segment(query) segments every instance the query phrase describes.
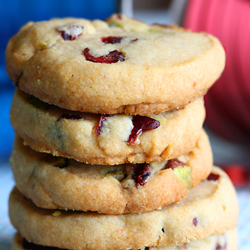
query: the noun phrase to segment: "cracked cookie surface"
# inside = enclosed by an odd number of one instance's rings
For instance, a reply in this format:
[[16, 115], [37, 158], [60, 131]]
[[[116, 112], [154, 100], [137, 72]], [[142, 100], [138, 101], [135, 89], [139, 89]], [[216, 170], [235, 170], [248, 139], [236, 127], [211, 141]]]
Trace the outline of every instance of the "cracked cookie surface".
[[[138, 163], [162, 161], [169, 159], [175, 158], [191, 151], [194, 147], [200, 135], [205, 115], [203, 100], [199, 99], [181, 109], [168, 111], [157, 115], [151, 115], [149, 118], [154, 120], [159, 123], [159, 126], [148, 131], [142, 132], [133, 143], [128, 142], [134, 127], [134, 116], [120, 114], [104, 117], [104, 121], [100, 122], [102, 116], [88, 113], [73, 112], [61, 109], [55, 106], [46, 104], [35, 98], [17, 89], [13, 100], [11, 111], [11, 122], [16, 132], [24, 139], [26, 144], [30, 146], [36, 151], [49, 153], [57, 156], [61, 156], [74, 159], [83, 162], [91, 164], [106, 164], [111, 165], [125, 163], [125, 162]], [[99, 132], [97, 134], [97, 128], [99, 128]]]
[[63, 158], [54, 157], [50, 155], [36, 152], [31, 149], [27, 146], [23, 146], [23, 141], [20, 137], [16, 137], [15, 144], [11, 159], [11, 164], [15, 179], [17, 188], [28, 198], [29, 198], [39, 207], [51, 209], [57, 209], [89, 211], [97, 211], [101, 213], [108, 214], [139, 213], [158, 209], [181, 200], [186, 196], [190, 188], [198, 185], [200, 181], [205, 180], [211, 171], [212, 165], [212, 154], [208, 139], [203, 131], [196, 145], [196, 146], [191, 152], [176, 159], [163, 162], [144, 164], [128, 164], [111, 166], [105, 165], [89, 165], [70, 160]]
[[122, 16], [115, 15], [106, 21], [96, 20], [92, 22], [82, 19], [54, 19], [47, 21], [27, 24], [9, 41], [6, 52], [7, 71], [10, 77], [20, 89], [46, 102], [68, 110], [95, 113], [103, 113], [110, 114], [119, 113], [148, 115], [182, 107], [204, 95], [208, 89], [220, 75], [224, 67], [225, 59], [224, 50], [216, 38], [204, 33], [195, 33], [173, 26], [150, 25]]
[[161, 246], [173, 244], [181, 244], [198, 239], [203, 239], [209, 236], [223, 233], [236, 227], [238, 216], [238, 206], [235, 191], [230, 180], [224, 172], [217, 168], [213, 168], [212, 173], [218, 175], [218, 180], [206, 180], [202, 182], [196, 187], [192, 188], [186, 198], [175, 204], [167, 206], [161, 210], [138, 214], [112, 215], [104, 215], [96, 213], [73, 211], [60, 211], [38, 208], [29, 200], [22, 196], [17, 189], [14, 189], [10, 197], [9, 204], [9, 213], [11, 221], [14, 226], [26, 240], [31, 241], [37, 244], [69, 249], [98, 249], [102, 250], [107, 249], [139, 249], [148, 246]]

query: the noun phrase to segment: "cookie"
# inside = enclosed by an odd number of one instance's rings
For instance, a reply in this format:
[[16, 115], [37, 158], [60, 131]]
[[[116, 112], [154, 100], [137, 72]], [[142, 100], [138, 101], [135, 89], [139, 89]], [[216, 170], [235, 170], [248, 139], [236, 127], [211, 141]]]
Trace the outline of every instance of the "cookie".
[[102, 250], [107, 249], [139, 249], [145, 247], [171, 245], [178, 245], [198, 239], [202, 239], [212, 235], [220, 234], [236, 227], [238, 215], [238, 206], [235, 191], [227, 175], [221, 170], [214, 168], [211, 175], [207, 179], [191, 190], [186, 198], [180, 202], [166, 207], [161, 210], [138, 214], [114, 215], [104, 215], [96, 213], [52, 210], [38, 208], [29, 200], [22, 196], [16, 188], [10, 196], [9, 205], [9, 213], [11, 221], [14, 226], [26, 240], [31, 241], [37, 244], [69, 249], [98, 249]]
[[197, 143], [195, 148], [189, 153], [173, 160], [161, 162], [145, 164], [130, 164], [110, 166], [108, 165], [88, 165], [71, 160], [56, 157], [46, 154], [38, 153], [26, 146], [23, 146], [23, 142], [20, 137], [16, 137], [15, 144], [11, 159], [11, 164], [17, 187], [25, 196], [29, 198], [39, 207], [51, 209], [59, 209], [88, 211], [96, 211], [106, 214], [116, 214], [145, 212], [161, 208], [170, 204], [178, 202], [186, 196], [190, 188], [198, 185], [200, 181], [206, 179], [212, 168], [212, 155], [210, 145], [206, 135], [203, 131]]
[[[178, 245], [168, 245], [160, 247], [147, 247], [139, 249], [141, 250], [217, 250], [221, 249], [228, 250], [237, 250], [237, 231], [238, 230], [234, 229], [228, 231], [223, 234], [216, 235], [210, 236], [204, 239], [197, 240], [177, 246]], [[22, 238], [19, 233], [16, 233], [16, 234], [12, 242], [11, 250], [33, 250], [37, 249], [42, 250], [56, 250], [56, 249], [53, 248], [40, 245], [37, 245]], [[56, 248], [59, 250], [61, 249]]]
[[6, 51], [7, 72], [16, 85], [21, 89], [47, 103], [69, 110], [103, 114], [109, 114], [122, 113], [134, 115], [148, 115], [182, 107], [204, 95], [208, 89], [220, 75], [224, 67], [225, 61], [225, 53], [219, 41], [212, 36], [204, 33], [196, 33], [173, 26], [147, 25], [129, 18], [122, 15], [116, 15], [107, 22], [96, 20], [92, 22], [82, 19], [66, 18], [27, 24], [9, 41]]
[[[11, 111], [11, 122], [16, 132], [24, 139], [26, 144], [30, 146], [36, 151], [49, 153], [57, 156], [61, 156], [74, 159], [78, 161], [93, 164], [106, 164], [111, 165], [129, 162], [138, 163], [161, 161], [174, 158], [190, 152], [194, 147], [200, 135], [202, 126], [205, 116], [205, 112], [203, 100], [199, 99], [179, 110], [172, 110], [148, 117], [134, 116], [120, 114], [108, 116], [106, 115], [96, 115], [88, 113], [71, 112], [42, 102], [35, 98], [17, 89], [13, 101]], [[141, 133], [148, 128], [153, 129]]]

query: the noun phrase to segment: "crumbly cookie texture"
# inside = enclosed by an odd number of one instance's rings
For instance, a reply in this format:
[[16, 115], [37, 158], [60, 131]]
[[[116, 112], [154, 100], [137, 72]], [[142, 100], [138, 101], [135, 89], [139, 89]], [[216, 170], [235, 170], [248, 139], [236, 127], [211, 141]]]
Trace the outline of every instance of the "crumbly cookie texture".
[[225, 53], [219, 41], [212, 36], [204, 33], [195, 33], [173, 26], [149, 25], [121, 15], [115, 15], [105, 22], [98, 20], [92, 22], [82, 19], [66, 18], [27, 24], [9, 41], [6, 51], [7, 72], [16, 85], [26, 92], [37, 97], [47, 103], [54, 104], [62, 108], [75, 111], [112, 114], [117, 113], [148, 115], [182, 107], [204, 95], [208, 89], [220, 75], [224, 67], [225, 61]]
[[196, 145], [196, 146], [191, 152], [176, 159], [162, 162], [143, 164], [129, 164], [113, 166], [88, 165], [71, 160], [51, 156], [51, 155], [39, 153], [34, 151], [27, 146], [23, 146], [23, 141], [20, 137], [16, 137], [15, 144], [11, 159], [11, 164], [15, 179], [17, 188], [28, 198], [29, 198], [39, 207], [51, 209], [79, 210], [84, 211], [96, 211], [107, 214], [139, 213], [158, 209], [181, 200], [186, 196], [190, 188], [198, 185], [200, 181], [206, 179], [212, 168], [212, 155], [210, 145], [207, 137], [203, 131]]
[[[11, 111], [11, 122], [16, 132], [25, 140], [25, 144], [31, 146], [34, 150], [74, 159], [83, 162], [91, 164], [106, 164], [111, 165], [129, 162], [134, 163], [155, 162], [175, 158], [187, 153], [193, 149], [200, 135], [205, 115], [203, 100], [199, 99], [181, 109], [168, 111], [157, 115], [151, 115], [150, 118], [158, 122], [160, 126], [152, 130], [143, 132], [139, 135], [134, 143], [128, 142], [130, 136], [134, 127], [134, 116], [119, 114], [105, 117], [101, 126], [99, 126], [101, 115], [96, 115], [88, 113], [73, 112], [61, 109], [55, 106], [46, 104], [31, 96], [17, 89], [13, 101]], [[97, 134], [97, 128], [101, 130]]]
[[11, 221], [14, 226], [20, 233], [22, 237], [37, 244], [69, 249], [98, 249], [102, 250], [107, 249], [138, 249], [151, 246], [178, 245], [198, 239], [203, 239], [209, 236], [223, 233], [236, 227], [238, 215], [238, 206], [235, 191], [227, 175], [221, 170], [214, 168], [210, 177], [191, 190], [186, 198], [180, 202], [166, 207], [161, 210], [138, 214], [114, 215], [104, 215], [96, 213], [51, 210], [38, 208], [30, 201], [20, 194], [17, 189], [14, 189], [10, 197], [9, 204], [9, 213]]
[[[237, 250], [237, 231], [236, 229], [232, 229], [222, 234], [210, 236], [204, 239], [197, 240], [177, 246], [178, 245], [168, 245], [160, 247], [147, 247], [141, 248], [138, 250], [217, 250], [221, 249], [226, 250]], [[31, 242], [29, 242], [22, 238], [19, 233], [16, 233], [12, 242], [11, 249], [12, 250], [22, 250], [29, 249], [33, 250], [37, 249], [44, 250], [53, 250], [49, 247], [44, 246], [40, 245], [37, 245]]]

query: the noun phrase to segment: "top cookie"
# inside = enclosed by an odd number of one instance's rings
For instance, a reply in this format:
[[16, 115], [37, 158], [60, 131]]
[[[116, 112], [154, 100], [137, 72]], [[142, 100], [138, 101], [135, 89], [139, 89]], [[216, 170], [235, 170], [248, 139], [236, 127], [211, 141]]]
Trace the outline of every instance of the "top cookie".
[[220, 75], [224, 67], [225, 55], [223, 48], [216, 38], [204, 33], [195, 33], [173, 26], [148, 25], [137, 20], [129, 18], [123, 15], [114, 15], [105, 22], [98, 20], [90, 21], [83, 19], [53, 19], [48, 21], [33, 23], [28, 23], [9, 41], [6, 52], [7, 71], [10, 77], [20, 89], [46, 102], [66, 109], [84, 112], [113, 114], [119, 113], [147, 115], [181, 107], [205, 94], [208, 89]]

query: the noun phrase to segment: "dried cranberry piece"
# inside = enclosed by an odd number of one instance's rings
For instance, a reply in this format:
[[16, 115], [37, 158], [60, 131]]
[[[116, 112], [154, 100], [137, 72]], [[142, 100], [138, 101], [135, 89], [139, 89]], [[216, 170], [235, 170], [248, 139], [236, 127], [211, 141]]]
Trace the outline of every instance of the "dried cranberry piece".
[[63, 31], [60, 31], [61, 35], [64, 40], [73, 40], [76, 38], [74, 38]]
[[207, 177], [208, 182], [209, 181], [217, 181], [219, 179], [220, 175], [212, 173]]
[[96, 63], [106, 63], [108, 64], [124, 61], [124, 56], [122, 52], [119, 52], [116, 50], [109, 52], [109, 54], [107, 55], [96, 57], [92, 56], [89, 52], [89, 48], [85, 48], [83, 52], [84, 55], [87, 61], [90, 61]]
[[102, 42], [104, 42], [106, 44], [115, 44], [120, 43], [123, 38], [123, 37], [110, 36], [108, 37], [103, 37], [101, 38]]
[[221, 250], [221, 248], [220, 244], [217, 243], [215, 250]]
[[44, 246], [35, 244], [31, 242], [29, 242], [25, 239], [23, 239], [22, 245], [24, 249], [31, 250], [65, 250], [60, 248], [54, 247]]
[[176, 158], [174, 159], [168, 160], [168, 161], [165, 166], [164, 169], [169, 169], [169, 168], [173, 169], [179, 166], [186, 166], [186, 165], [185, 163], [181, 161]]
[[122, 19], [122, 15], [121, 14], [117, 14], [117, 18], [120, 19]]
[[185, 250], [189, 248], [188, 247], [187, 243], [184, 243], [184, 244], [180, 246], [180, 249], [184, 250], [185, 248]]
[[[110, 36], [108, 37], [103, 37], [101, 38], [102, 42], [104, 42], [106, 44], [116, 44], [121, 42], [121, 40], [125, 37], [120, 37]], [[131, 42], [134, 42], [138, 40], [138, 38], [134, 38], [136, 39], [132, 39]]]
[[103, 123], [106, 119], [106, 117], [110, 117], [112, 115], [103, 114], [105, 115], [101, 115], [101, 117], [100, 117], [98, 125], [95, 131], [96, 134], [99, 135], [100, 135], [100, 132], [103, 125]]
[[218, 242], [215, 249], [216, 250], [226, 250], [227, 248], [227, 244], [226, 242], [224, 246], [221, 246]]
[[132, 178], [135, 182], [136, 186], [137, 189], [139, 185], [142, 186], [143, 186], [147, 183], [145, 181], [151, 173], [151, 169], [148, 164], [132, 164], [133, 171]]
[[193, 223], [195, 227], [198, 225], [198, 219], [196, 217], [193, 219]]
[[127, 142], [136, 145], [136, 140], [143, 132], [155, 129], [159, 127], [160, 126], [160, 122], [152, 118], [145, 116], [135, 115], [132, 120], [134, 126], [130, 134], [129, 138]]
[[69, 25], [65, 25], [57, 28], [57, 29], [61, 34], [62, 38], [65, 40], [74, 40], [80, 36], [82, 34], [83, 30], [83, 26], [79, 25], [71, 24], [67, 24]]
[[56, 120], [59, 121], [63, 119], [65, 119], [76, 120], [85, 119], [84, 115], [80, 114], [63, 114]]

